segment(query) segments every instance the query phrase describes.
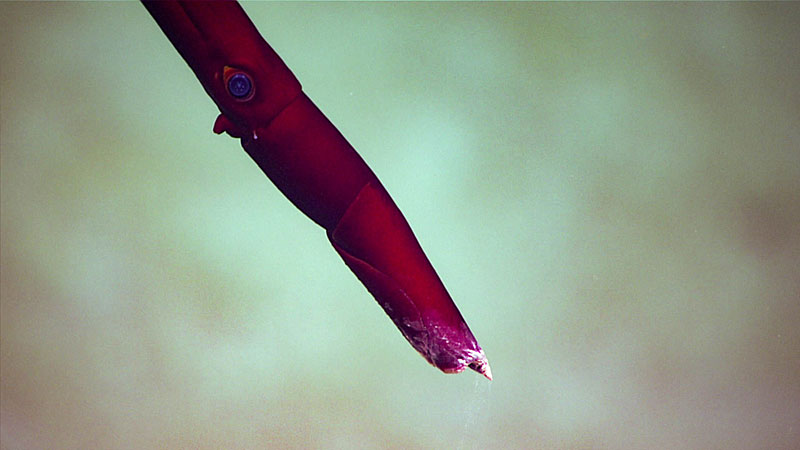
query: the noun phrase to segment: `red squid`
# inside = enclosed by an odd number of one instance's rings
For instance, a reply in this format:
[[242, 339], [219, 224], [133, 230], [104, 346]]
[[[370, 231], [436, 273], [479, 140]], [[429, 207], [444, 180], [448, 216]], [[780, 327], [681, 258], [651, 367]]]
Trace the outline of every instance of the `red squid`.
[[212, 2], [149, 1], [143, 0], [143, 4], [190, 67], [221, 112], [212, 131], [239, 138], [244, 149], [282, 193], [309, 218], [324, 228], [331, 243], [347, 265], [374, 297], [408, 341], [428, 362], [446, 373], [458, 373], [469, 367], [491, 380], [491, 371], [486, 357], [419, 244], [406, 220], [376, 176], [335, 127], [303, 92], [298, 80], [264, 39], [236, 1]]

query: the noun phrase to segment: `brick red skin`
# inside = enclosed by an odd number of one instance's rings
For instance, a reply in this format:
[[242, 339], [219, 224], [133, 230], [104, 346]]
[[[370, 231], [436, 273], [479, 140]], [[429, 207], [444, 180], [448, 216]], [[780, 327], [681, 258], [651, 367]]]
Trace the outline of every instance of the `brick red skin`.
[[[415, 349], [433, 365], [447, 373], [462, 372], [467, 366], [483, 374], [489, 366], [481, 349], [424, 253], [407, 222], [374, 173], [335, 127], [302, 91], [300, 84], [272, 48], [266, 43], [237, 2], [144, 2], [144, 5], [194, 72], [221, 112], [213, 131], [240, 138], [244, 149], [285, 196], [307, 216], [326, 230], [329, 239], [346, 264], [366, 287]], [[251, 99], [239, 102], [227, 92], [225, 85], [225, 67], [245, 72], [252, 78], [255, 91]]]

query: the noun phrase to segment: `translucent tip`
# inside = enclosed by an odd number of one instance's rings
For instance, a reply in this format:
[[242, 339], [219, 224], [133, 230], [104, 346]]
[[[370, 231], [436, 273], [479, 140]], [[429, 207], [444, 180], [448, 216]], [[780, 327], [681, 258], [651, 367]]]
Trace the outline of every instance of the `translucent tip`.
[[492, 381], [492, 373], [488, 362], [485, 358], [483, 359], [469, 364], [469, 368], [485, 376], [488, 380]]
[[482, 374], [490, 381], [492, 380], [492, 373], [489, 365], [488, 363], [488, 361], [484, 367], [486, 368]]

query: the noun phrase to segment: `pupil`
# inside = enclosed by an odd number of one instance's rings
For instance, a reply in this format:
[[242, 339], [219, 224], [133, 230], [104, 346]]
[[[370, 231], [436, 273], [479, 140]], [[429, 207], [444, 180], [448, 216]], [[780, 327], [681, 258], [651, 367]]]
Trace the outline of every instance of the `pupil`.
[[240, 98], [247, 96], [250, 92], [251, 88], [251, 84], [249, 79], [246, 75], [242, 74], [234, 74], [229, 80], [228, 85], [230, 93], [235, 97]]

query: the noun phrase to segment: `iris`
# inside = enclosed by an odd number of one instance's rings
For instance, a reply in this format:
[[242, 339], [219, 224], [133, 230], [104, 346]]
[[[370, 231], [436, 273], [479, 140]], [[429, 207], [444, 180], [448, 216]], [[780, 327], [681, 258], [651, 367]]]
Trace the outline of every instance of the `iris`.
[[252, 83], [249, 76], [243, 73], [237, 73], [228, 78], [227, 84], [228, 92], [234, 97], [238, 99], [243, 99], [249, 96], [252, 90]]

